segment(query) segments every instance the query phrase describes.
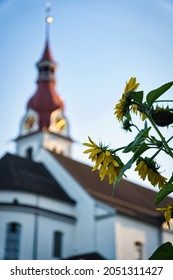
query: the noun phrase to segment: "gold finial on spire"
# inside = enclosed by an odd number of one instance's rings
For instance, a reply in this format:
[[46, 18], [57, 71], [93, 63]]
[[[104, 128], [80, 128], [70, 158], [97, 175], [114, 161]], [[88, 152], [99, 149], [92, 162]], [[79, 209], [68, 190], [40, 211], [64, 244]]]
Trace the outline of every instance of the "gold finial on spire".
[[50, 12], [52, 7], [52, 3], [50, 2], [46, 2], [45, 4], [46, 10], [46, 14], [47, 14], [46, 18], [46, 22], [49, 23], [53, 22], [53, 18], [50, 16]]
[[50, 15], [50, 12], [52, 7], [52, 3], [51, 2], [47, 2], [46, 0], [45, 5], [46, 10], [45, 8], [46, 14], [46, 40], [48, 40], [50, 31], [49, 29], [50, 29], [49, 25], [52, 21], [53, 23], [53, 19]]

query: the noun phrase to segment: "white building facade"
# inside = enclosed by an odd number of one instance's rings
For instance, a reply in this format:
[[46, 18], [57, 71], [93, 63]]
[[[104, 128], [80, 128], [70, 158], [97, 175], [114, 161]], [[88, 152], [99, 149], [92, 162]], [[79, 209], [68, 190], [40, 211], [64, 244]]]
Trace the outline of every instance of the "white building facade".
[[6, 154], [0, 161], [0, 259], [19, 259], [23, 260], [36, 259], [40, 260], [85, 258], [108, 259], [147, 259], [162, 242], [173, 241], [173, 231], [163, 228], [163, 216], [154, 209], [155, 192], [124, 180], [119, 183], [112, 199], [111, 197], [112, 187], [106, 182], [100, 182], [96, 172], [92, 173], [90, 167], [71, 158], [72, 140], [69, 134], [69, 128], [68, 121], [64, 113], [64, 104], [55, 90], [55, 81], [54, 74], [56, 67], [50, 52], [48, 38], [46, 38], [46, 45], [41, 59], [37, 65], [39, 71], [37, 90], [28, 102], [26, 113], [21, 122], [19, 136], [16, 140], [17, 150], [15, 155]]

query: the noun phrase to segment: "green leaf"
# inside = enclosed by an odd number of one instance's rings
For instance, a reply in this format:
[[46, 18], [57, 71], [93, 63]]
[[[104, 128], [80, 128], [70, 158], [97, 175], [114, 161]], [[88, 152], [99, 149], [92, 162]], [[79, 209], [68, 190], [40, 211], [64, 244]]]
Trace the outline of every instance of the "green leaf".
[[138, 155], [137, 154], [138, 154], [142, 155], [141, 154], [143, 153], [150, 148], [145, 142], [144, 142], [139, 145], [141, 146], [135, 146], [132, 150], [133, 153], [136, 153], [136, 150], [137, 152], [136, 157], [137, 156], [138, 157], [140, 156]]
[[124, 174], [126, 170], [130, 169], [134, 161], [133, 160], [133, 156], [123, 167], [119, 175], [114, 182], [113, 186], [112, 195], [113, 196], [114, 191], [115, 187], [121, 179]]
[[170, 83], [167, 83], [158, 88], [151, 91], [147, 94], [146, 99], [149, 106], [150, 108], [154, 102], [164, 93], [173, 85], [173, 82], [168, 82]]
[[173, 184], [168, 184], [166, 188], [162, 189], [157, 193], [156, 198], [155, 204], [156, 204], [160, 203], [163, 199], [171, 193], [173, 192]]
[[135, 140], [130, 143], [123, 151], [123, 153], [127, 153], [131, 151], [133, 151], [134, 147], [136, 147], [137, 146], [138, 148], [141, 143], [141, 141], [144, 142], [144, 141], [148, 136], [149, 131], [151, 128], [150, 126], [149, 128], [143, 129], [139, 132], [135, 138]]
[[173, 247], [171, 243], [169, 242], [165, 242], [167, 243], [164, 243], [159, 247], [158, 248], [152, 255], [149, 259], [150, 260], [173, 260]]
[[142, 154], [147, 150], [149, 149], [149, 148], [146, 143], [142, 143], [136, 150], [133, 156], [133, 162], [137, 160], [141, 155]]
[[144, 128], [147, 129], [148, 127], [147, 121], [145, 121], [144, 124]]
[[168, 182], [169, 183], [173, 183], [173, 172]]
[[113, 185], [113, 190], [112, 194], [113, 196], [114, 189], [116, 185], [120, 180], [124, 174], [126, 170], [130, 169], [132, 165], [137, 159], [140, 155], [148, 149], [150, 148], [144, 143], [142, 143], [137, 149], [134, 154], [132, 158], [124, 165], [119, 175], [116, 179]]
[[130, 98], [137, 102], [137, 103], [142, 104], [143, 96], [143, 91], [140, 91], [136, 92], [128, 92], [127, 95], [131, 97]]

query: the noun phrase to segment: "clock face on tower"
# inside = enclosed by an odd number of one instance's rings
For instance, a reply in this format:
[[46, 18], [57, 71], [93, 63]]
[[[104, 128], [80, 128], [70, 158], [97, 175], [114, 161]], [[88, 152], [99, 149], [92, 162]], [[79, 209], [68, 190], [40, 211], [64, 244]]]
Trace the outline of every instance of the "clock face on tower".
[[59, 118], [58, 116], [55, 120], [55, 124], [56, 128], [60, 131], [64, 130], [66, 126], [66, 122], [65, 118], [59, 116]]
[[36, 121], [34, 116], [31, 115], [27, 117], [24, 122], [24, 128], [29, 131], [31, 128], [32, 130], [32, 128], [34, 125]]
[[56, 110], [51, 113], [50, 120], [50, 122], [49, 131], [67, 136], [68, 132], [68, 122], [62, 111], [59, 109]]

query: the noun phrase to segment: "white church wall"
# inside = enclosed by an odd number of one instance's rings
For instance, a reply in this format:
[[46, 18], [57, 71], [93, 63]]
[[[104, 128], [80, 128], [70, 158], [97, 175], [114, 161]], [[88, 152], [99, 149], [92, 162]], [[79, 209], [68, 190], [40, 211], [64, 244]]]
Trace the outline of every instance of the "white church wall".
[[71, 143], [70, 141], [63, 138], [61, 136], [55, 135], [52, 133], [48, 132], [44, 132], [44, 142], [43, 147], [51, 151], [56, 151], [56, 153], [62, 153], [63, 155], [71, 157]]
[[143, 246], [142, 259], [148, 259], [157, 248], [160, 244], [158, 243], [161, 241], [160, 234], [160, 229], [148, 224], [141, 221], [129, 218], [122, 215], [117, 215], [115, 225], [115, 242], [116, 258], [119, 259], [130, 260], [137, 259], [137, 253], [135, 249], [135, 242], [140, 242]]
[[115, 230], [114, 226], [115, 222], [115, 215], [111, 214], [109, 215], [111, 216], [106, 215], [103, 215], [96, 219], [96, 244], [97, 252], [99, 252], [104, 258], [109, 259], [115, 259], [115, 235], [114, 230]]
[[95, 203], [95, 217], [98, 218], [104, 216], [102, 215], [115, 214], [116, 212], [115, 208], [112, 207], [100, 201], [96, 200]]
[[[34, 221], [35, 219], [34, 214], [22, 213], [20, 213], [21, 217], [22, 217], [21, 222], [22, 227], [21, 242], [21, 250], [20, 259], [24, 260], [27, 259], [32, 259], [33, 257], [33, 248], [34, 230]], [[18, 214], [19, 213], [15, 214], [18, 215]]]
[[13, 192], [14, 191], [1, 191], [0, 194], [0, 202], [7, 203], [12, 203], [17, 202], [18, 204], [22, 204], [35, 206], [51, 211], [53, 211], [67, 215], [75, 215], [75, 205], [73, 205], [63, 202], [57, 200], [42, 196], [29, 193], [25, 192], [21, 192], [17, 191]]
[[32, 205], [36, 205], [37, 203], [37, 199], [36, 195], [31, 194], [26, 192], [22, 192], [24, 193], [18, 191], [12, 192], [14, 191], [1, 191], [0, 194], [0, 202], [7, 203], [14, 203], [14, 200], [18, 200], [16, 201], [20, 204]]
[[94, 210], [94, 206], [92, 201], [88, 201], [88, 203], [85, 199], [81, 199], [81, 202], [79, 202], [76, 208], [76, 213], [77, 221], [75, 229], [75, 241], [76, 245], [75, 252], [77, 254], [86, 253], [95, 251], [95, 225], [93, 212]]
[[95, 201], [95, 213], [96, 233], [95, 241], [96, 243], [96, 251], [100, 253], [104, 258], [109, 259], [115, 259], [114, 240], [115, 242], [114, 233], [114, 228], [115, 220], [116, 210], [108, 205], [99, 201]]
[[27, 137], [20, 138], [20, 139], [15, 142], [17, 142], [16, 149], [16, 154], [22, 157], [26, 158], [26, 152], [28, 148], [32, 148], [33, 154], [34, 155], [36, 155], [38, 152], [40, 148], [43, 144], [43, 134], [42, 132], [38, 132], [32, 135], [28, 135]]
[[38, 226], [39, 224], [38, 233], [38, 244], [37, 259], [43, 260], [50, 259], [56, 259], [53, 255], [54, 237], [54, 232], [59, 230], [62, 234], [62, 258], [69, 257], [67, 256], [73, 255], [74, 251], [74, 224], [72, 224], [65, 222], [47, 218], [48, 217], [39, 216], [38, 219]]
[[74, 232], [75, 222], [68, 221], [62, 217], [60, 221], [57, 217], [47, 217], [40, 214], [38, 215], [34, 213], [28, 213], [26, 209], [19, 211], [14, 208], [9, 211], [0, 211], [0, 218], [1, 222], [0, 229], [0, 259], [4, 259], [6, 239], [7, 223], [20, 223], [21, 227], [20, 252], [19, 259], [25, 260], [26, 259], [54, 259], [53, 254], [53, 239], [55, 231], [59, 231], [63, 234], [62, 251], [62, 257], [64, 258], [74, 254], [75, 249]]
[[91, 252], [95, 250], [95, 230], [96, 232], [94, 217], [94, 201], [92, 198], [79, 184], [65, 169], [50, 153], [43, 149], [40, 149], [40, 153], [37, 157], [37, 160], [43, 162], [46, 167], [55, 179], [60, 182], [63, 188], [67, 193], [70, 197], [76, 201], [75, 211], [75, 215], [77, 219], [75, 230], [75, 254]]
[[39, 203], [39, 207], [43, 208], [48, 210], [55, 211], [62, 214], [75, 216], [75, 205], [69, 204], [65, 202], [56, 200], [54, 199], [50, 199], [46, 197], [42, 196], [40, 196]]
[[32, 148], [32, 149], [33, 160], [37, 154], [39, 151], [40, 147], [43, 147], [51, 151], [55, 151], [58, 153], [63, 153], [63, 155], [71, 157], [71, 152], [72, 144], [69, 140], [62, 137], [46, 131], [41, 131], [39, 132], [34, 133], [36, 134], [27, 135], [27, 137], [21, 137], [17, 142], [16, 154], [22, 157], [26, 157], [26, 152], [28, 148]]
[[13, 192], [14, 191], [1, 191], [0, 194], [0, 198], [1, 196], [0, 202], [7, 203], [12, 203], [17, 202], [18, 204], [22, 204], [36, 206], [44, 209], [61, 213], [67, 215], [75, 215], [75, 205], [72, 205], [61, 201], [56, 199], [50, 198], [43, 196], [38, 195], [25, 192], [21, 192], [17, 191]]
[[6, 237], [6, 233], [7, 227], [6, 229], [7, 224], [12, 222], [19, 223], [21, 226], [21, 237], [20, 242], [19, 259], [24, 259], [22, 260], [28, 259], [32, 259], [33, 255], [33, 245], [34, 225], [34, 216], [33, 214], [25, 213], [19, 213], [18, 211], [12, 210], [14, 211], [0, 211], [0, 218], [1, 222], [0, 229], [0, 260], [4, 259], [5, 251]]
[[163, 243], [166, 242], [171, 242], [173, 245], [173, 222], [170, 227], [170, 229], [167, 229], [169, 228], [165, 226], [165, 224], [163, 225], [162, 238]]
[[[63, 234], [63, 256], [72, 255], [74, 250], [73, 248], [74, 244], [74, 226], [75, 222], [65, 221], [66, 218], [63, 218], [63, 215], [67, 215], [67, 221], [69, 216], [75, 216], [74, 206], [41, 196], [36, 195], [27, 193], [7, 191], [1, 191], [0, 200], [1, 203], [9, 203], [13, 205], [7, 211], [0, 210], [0, 259], [4, 258], [5, 243], [6, 235], [6, 228], [7, 224], [13, 222], [21, 224], [21, 234], [20, 255], [20, 259], [33, 259], [34, 233], [35, 222], [38, 218], [38, 234], [39, 244], [38, 253], [37, 257], [41, 259], [52, 259], [52, 252], [53, 232], [57, 230], [61, 231]], [[39, 214], [38, 216], [33, 213], [29, 213], [30, 209], [22, 208], [20, 209], [12, 203], [17, 200], [18, 204], [29, 206], [35, 206], [49, 211], [53, 211], [54, 213], [63, 214], [60, 221], [56, 216], [52, 217], [49, 213], [48, 217], [44, 217]], [[44, 251], [43, 248], [43, 243], [44, 245]]]

